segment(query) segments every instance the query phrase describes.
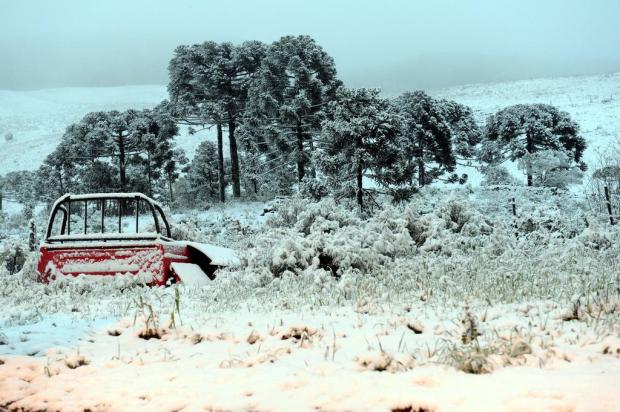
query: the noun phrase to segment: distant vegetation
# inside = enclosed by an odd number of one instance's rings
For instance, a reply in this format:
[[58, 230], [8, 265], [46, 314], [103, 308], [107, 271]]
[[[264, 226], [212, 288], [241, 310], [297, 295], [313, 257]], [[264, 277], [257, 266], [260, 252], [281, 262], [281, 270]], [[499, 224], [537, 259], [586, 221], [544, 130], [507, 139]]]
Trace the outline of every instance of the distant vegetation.
[[[514, 179], [500, 166], [506, 160], [516, 161], [527, 177], [528, 186], [564, 187], [579, 181], [586, 166], [581, 159], [586, 143], [577, 124], [565, 113], [550, 105], [535, 104], [506, 107], [488, 118], [486, 124], [478, 124], [470, 108], [450, 100], [435, 99], [421, 91], [407, 92], [393, 99], [384, 99], [376, 89], [347, 89], [338, 78], [335, 61], [310, 36], [286, 36], [270, 44], [250, 40], [240, 44], [207, 42], [176, 47], [169, 65], [169, 98], [153, 109], [87, 113], [80, 122], [68, 126], [61, 142], [36, 173], [18, 172], [4, 179], [4, 189], [16, 193], [24, 202], [49, 201], [65, 192], [142, 191], [170, 205], [194, 207], [224, 200], [228, 197], [264, 198], [299, 192], [319, 198], [330, 194], [337, 199], [350, 198], [362, 209], [379, 193], [400, 201], [408, 199], [421, 188], [438, 181], [464, 183], [469, 176], [456, 174], [457, 165], [473, 166], [484, 172], [487, 184], [514, 183]], [[187, 126], [193, 134], [213, 127], [217, 132], [217, 142], [201, 144], [191, 164], [174, 142], [180, 126]]]

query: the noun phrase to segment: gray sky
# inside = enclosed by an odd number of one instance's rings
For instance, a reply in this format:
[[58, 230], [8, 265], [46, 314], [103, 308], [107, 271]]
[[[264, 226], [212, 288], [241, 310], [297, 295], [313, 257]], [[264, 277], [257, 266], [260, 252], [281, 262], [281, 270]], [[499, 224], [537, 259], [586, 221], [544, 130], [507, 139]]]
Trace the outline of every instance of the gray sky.
[[165, 84], [167, 80], [167, 65], [175, 46], [208, 40], [237, 42], [253, 39], [270, 42], [285, 34], [310, 34], [335, 58], [340, 76], [348, 86], [382, 87], [388, 92], [467, 83], [565, 75], [620, 71], [620, 0], [340, 0], [238, 0], [234, 1], [188, 0], [0, 0], [0, 89], [31, 89], [68, 86], [96, 86], [142, 84]]

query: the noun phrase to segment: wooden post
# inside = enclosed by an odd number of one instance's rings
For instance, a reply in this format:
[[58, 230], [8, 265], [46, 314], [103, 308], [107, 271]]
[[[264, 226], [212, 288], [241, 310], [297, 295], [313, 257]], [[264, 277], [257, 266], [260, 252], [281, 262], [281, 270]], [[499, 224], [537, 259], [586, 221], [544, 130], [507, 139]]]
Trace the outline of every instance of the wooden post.
[[518, 226], [516, 218], [516, 201], [514, 197], [510, 199], [510, 202], [511, 210], [513, 217], [513, 221], [512, 226], [515, 232], [515, 237], [519, 236], [518, 230]]
[[35, 224], [34, 219], [31, 219], [29, 223], [29, 230], [30, 228], [29, 237], [29, 248], [30, 252], [34, 252], [36, 248], [36, 228]]
[[3, 206], [3, 200], [2, 193], [0, 190], [0, 212], [2, 212]]
[[606, 201], [607, 209], [609, 216], [611, 226], [612, 225], [616, 224], [615, 223], [613, 216], [611, 200], [609, 191], [608, 186], [604, 186], [604, 190]]

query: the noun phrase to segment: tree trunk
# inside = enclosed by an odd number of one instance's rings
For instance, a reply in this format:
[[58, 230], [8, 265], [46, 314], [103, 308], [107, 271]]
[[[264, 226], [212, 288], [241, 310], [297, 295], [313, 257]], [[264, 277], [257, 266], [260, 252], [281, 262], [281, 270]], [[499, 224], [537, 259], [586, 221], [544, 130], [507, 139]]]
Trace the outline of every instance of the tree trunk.
[[361, 161], [362, 160], [358, 161], [357, 170], [357, 194], [356, 192], [357, 198], [357, 202], [361, 210], [362, 208], [363, 210], [363, 166]]
[[[531, 187], [532, 185], [533, 187], [533, 178], [531, 164], [531, 158], [529, 158], [527, 164], [527, 186]], [[528, 132], [526, 135], [526, 151], [530, 156], [533, 152], [533, 142]]]
[[418, 157], [417, 161], [418, 169], [418, 184], [420, 188], [424, 186], [425, 186], [426, 180], [424, 160], [423, 158], [424, 152], [422, 139], [420, 139], [418, 147]]
[[612, 225], [616, 224], [615, 223], [613, 215], [612, 206], [609, 189], [607, 185], [606, 187], [605, 185], [604, 190], [606, 201], [607, 210], [609, 215], [610, 223]]
[[357, 165], [356, 175], [357, 185], [357, 191], [356, 195], [358, 204], [360, 208], [360, 210], [363, 209], [363, 162], [361, 154], [362, 146], [362, 139], [359, 135], [356, 140], [358, 154], [356, 155]]
[[234, 120], [229, 120], [228, 124], [229, 130], [229, 143], [230, 147], [231, 167], [231, 175], [233, 190], [233, 195], [236, 199], [241, 197], [240, 184], [240, 180], [239, 163], [237, 146], [236, 139], [234, 134], [236, 125]]
[[422, 158], [421, 157], [417, 159], [418, 167], [418, 181], [419, 187], [423, 187], [425, 184], [426, 177], [425, 176], [425, 168], [424, 163]]
[[172, 182], [172, 176], [170, 173], [168, 176], [168, 183], [170, 200], [170, 204], [172, 204], [174, 201], [173, 191]]
[[[314, 142], [312, 136], [310, 136], [309, 140], [309, 144], [311, 156], [314, 156], [314, 151], [315, 147], [314, 146]], [[310, 174], [312, 178], [312, 179], [316, 179], [316, 168], [313, 161], [311, 164]], [[314, 157], [310, 158], [313, 159], [314, 159]]]
[[219, 189], [219, 196], [220, 202], [225, 203], [225, 174], [224, 165], [223, 144], [223, 140], [222, 125], [217, 123], [217, 138], [218, 160], [218, 167]]
[[152, 190], [151, 168], [151, 157], [150, 152], [147, 152], [147, 169], [148, 185], [149, 197], [153, 197]]
[[298, 181], [301, 182], [305, 175], [305, 165], [303, 141], [303, 131], [299, 122], [296, 129], [297, 145], [297, 163]]
[[126, 186], [126, 181], [125, 160], [126, 162], [125, 155], [125, 148], [123, 136], [119, 134], [118, 138], [119, 156], [119, 169], [120, 177], [121, 191], [125, 192]]

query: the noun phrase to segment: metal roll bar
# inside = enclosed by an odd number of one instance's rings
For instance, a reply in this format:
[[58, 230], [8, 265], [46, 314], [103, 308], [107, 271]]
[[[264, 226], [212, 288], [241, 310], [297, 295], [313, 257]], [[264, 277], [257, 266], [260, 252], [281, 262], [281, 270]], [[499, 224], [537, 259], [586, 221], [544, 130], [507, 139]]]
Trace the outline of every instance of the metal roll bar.
[[63, 213], [61, 231], [61, 235], [71, 235], [71, 206], [72, 202], [83, 201], [85, 209], [84, 214], [84, 234], [87, 235], [87, 220], [88, 214], [87, 209], [88, 201], [97, 200], [101, 202], [101, 234], [105, 233], [104, 221], [106, 205], [106, 201], [111, 200], [118, 200], [119, 228], [118, 234], [122, 233], [122, 217], [123, 201], [132, 200], [136, 202], [135, 225], [137, 235], [139, 232], [139, 206], [141, 202], [145, 202], [148, 206], [154, 219], [155, 227], [158, 234], [162, 233], [159, 218], [163, 222], [165, 231], [165, 236], [171, 239], [171, 234], [169, 224], [161, 206], [156, 201], [141, 193], [101, 193], [97, 194], [81, 194], [79, 195], [67, 194], [59, 198], [53, 205], [48, 224], [45, 241], [52, 240], [52, 229], [56, 216], [59, 211]]

